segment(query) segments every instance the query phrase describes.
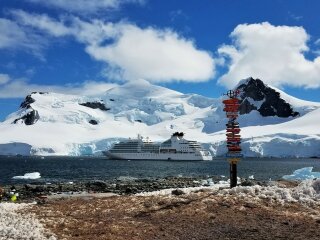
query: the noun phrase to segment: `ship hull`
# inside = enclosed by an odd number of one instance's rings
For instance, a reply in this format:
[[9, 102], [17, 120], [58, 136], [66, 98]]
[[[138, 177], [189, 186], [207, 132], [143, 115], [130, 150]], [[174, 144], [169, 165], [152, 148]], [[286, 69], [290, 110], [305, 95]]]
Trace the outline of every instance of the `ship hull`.
[[159, 160], [180, 161], [205, 161], [212, 160], [212, 156], [210, 155], [191, 154], [175, 153], [176, 154], [158, 153], [111, 153], [108, 151], [103, 153], [110, 159], [125, 160]]

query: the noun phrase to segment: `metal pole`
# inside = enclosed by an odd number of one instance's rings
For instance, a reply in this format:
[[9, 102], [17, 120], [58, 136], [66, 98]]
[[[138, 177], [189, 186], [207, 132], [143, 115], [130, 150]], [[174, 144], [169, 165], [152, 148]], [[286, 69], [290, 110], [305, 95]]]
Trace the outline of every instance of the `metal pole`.
[[237, 185], [237, 164], [233, 162], [231, 162], [230, 165], [230, 188], [236, 187]]

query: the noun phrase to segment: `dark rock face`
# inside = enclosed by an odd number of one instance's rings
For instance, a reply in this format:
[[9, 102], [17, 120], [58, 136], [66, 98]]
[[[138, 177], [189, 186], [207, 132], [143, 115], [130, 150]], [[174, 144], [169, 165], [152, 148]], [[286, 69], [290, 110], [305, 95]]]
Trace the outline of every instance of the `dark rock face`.
[[244, 99], [241, 104], [239, 108], [240, 115], [241, 114], [247, 114], [251, 112], [253, 110], [257, 110], [257, 107], [253, 105], [246, 99]]
[[[34, 92], [31, 94], [26, 96], [26, 97], [22, 103], [21, 102], [20, 108], [25, 109], [29, 109], [30, 111], [23, 116], [14, 120], [13, 123], [13, 124], [17, 124], [21, 119], [26, 125], [32, 125], [36, 123], [39, 119], [40, 117], [38, 111], [33, 109], [31, 106], [31, 104], [35, 102], [35, 100], [36, 99], [32, 98], [32, 94], [36, 94], [38, 92]], [[39, 94], [43, 94], [45, 93], [41, 93]]]
[[90, 120], [89, 123], [93, 125], [97, 125], [99, 123], [95, 120]]
[[34, 110], [31, 111], [25, 115], [20, 118], [14, 120], [13, 123], [16, 124], [19, 120], [23, 120], [26, 125], [32, 125], [38, 121], [40, 117], [38, 113], [38, 111]]
[[27, 95], [24, 101], [21, 103], [20, 108], [28, 108], [32, 107], [29, 105], [35, 102], [35, 100], [30, 96], [32, 95]]
[[48, 94], [48, 92], [33, 92], [30, 94], [37, 94], [38, 93], [42, 95], [44, 94]]
[[[249, 113], [253, 110], [259, 111], [262, 116], [268, 116], [289, 117], [294, 117], [300, 114], [293, 110], [290, 104], [288, 103], [280, 97], [280, 93], [273, 89], [267, 86], [259, 79], [249, 78], [246, 83], [244, 83], [238, 86], [237, 89], [241, 90], [241, 100], [239, 110], [241, 114], [245, 114]], [[255, 101], [260, 101], [265, 100], [260, 106], [256, 106], [250, 103], [251, 102], [247, 99], [250, 98]]]
[[80, 103], [78, 104], [84, 106], [94, 109], [99, 109], [103, 111], [107, 111], [111, 109], [109, 108], [107, 108], [104, 103], [98, 102], [87, 102], [85, 103]]

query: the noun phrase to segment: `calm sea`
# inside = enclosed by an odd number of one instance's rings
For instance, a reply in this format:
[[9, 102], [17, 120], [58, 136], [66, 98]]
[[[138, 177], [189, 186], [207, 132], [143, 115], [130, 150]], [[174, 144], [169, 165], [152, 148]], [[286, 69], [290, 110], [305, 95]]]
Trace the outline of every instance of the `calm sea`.
[[[120, 177], [147, 178], [160, 178], [168, 176], [202, 176], [223, 175], [228, 176], [229, 172], [229, 165], [227, 161], [223, 159], [218, 159], [211, 161], [192, 161], [188, 162], [178, 161], [144, 161], [108, 160], [103, 157], [4, 157], [0, 157], [0, 185], [6, 184], [23, 183], [38, 181], [43, 182], [62, 182], [92, 180], [108, 180]], [[289, 175], [295, 170], [305, 167], [314, 167], [313, 171], [320, 172], [320, 159], [287, 159], [265, 158], [249, 158], [240, 160], [238, 167], [238, 176], [245, 177], [252, 175], [258, 180], [275, 180], [279, 179], [284, 175]], [[42, 178], [35, 180], [16, 180], [11, 178], [15, 176], [19, 176], [33, 172], [39, 172]]]

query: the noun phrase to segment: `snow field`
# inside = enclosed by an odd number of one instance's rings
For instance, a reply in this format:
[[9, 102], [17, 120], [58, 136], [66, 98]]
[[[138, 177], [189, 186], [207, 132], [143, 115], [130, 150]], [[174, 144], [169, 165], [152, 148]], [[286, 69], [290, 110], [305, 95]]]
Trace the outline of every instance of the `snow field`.
[[0, 240], [14, 239], [25, 240], [55, 240], [56, 238], [49, 232], [44, 227], [35, 217], [35, 216], [29, 213], [25, 212], [22, 213], [23, 210], [27, 210], [33, 204], [28, 204], [20, 203], [22, 204], [10, 203], [0, 203]]
[[225, 196], [231, 195], [235, 195], [240, 197], [259, 200], [265, 199], [266, 200], [273, 200], [282, 204], [289, 203], [299, 203], [306, 206], [320, 206], [320, 178], [315, 180], [306, 180], [301, 182], [297, 187], [291, 188], [287, 188], [276, 186], [261, 186], [257, 185], [248, 187], [239, 186], [231, 189], [224, 189], [218, 192], [218, 195]]
[[[221, 98], [214, 99], [194, 94], [184, 94], [140, 80], [110, 89], [100, 96], [89, 97], [51, 93], [41, 94], [35, 93], [30, 96], [36, 101], [31, 103], [31, 107], [39, 112], [40, 119], [33, 125], [26, 126], [24, 123], [12, 124], [14, 120], [22, 116], [29, 110], [21, 109], [14, 113], [10, 114], [4, 122], [0, 123], [0, 154], [7, 155], [67, 155], [71, 156], [90, 155], [102, 155], [102, 151], [109, 149], [114, 142], [125, 139], [134, 138], [139, 134], [156, 142], [161, 142], [169, 138], [171, 134], [177, 131], [185, 133], [188, 140], [195, 140], [203, 144], [215, 156], [223, 156], [227, 150], [225, 146], [225, 125], [227, 121], [223, 107]], [[320, 103], [309, 102], [297, 99], [278, 90], [286, 101], [292, 104], [293, 108], [301, 113], [298, 117], [281, 118], [277, 117], [262, 117], [256, 110], [239, 117], [239, 122], [241, 127], [242, 145], [244, 156], [257, 157], [307, 157], [320, 156], [320, 129], [317, 122], [320, 117]], [[81, 103], [95, 101], [103, 102], [110, 110], [104, 111], [79, 105]], [[257, 102], [249, 99], [255, 106], [260, 106], [262, 101]], [[99, 124], [95, 125], [90, 124], [90, 120], [94, 120]]]

